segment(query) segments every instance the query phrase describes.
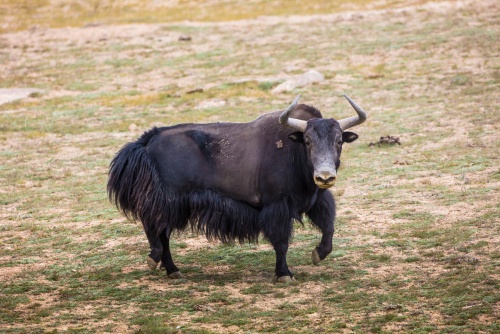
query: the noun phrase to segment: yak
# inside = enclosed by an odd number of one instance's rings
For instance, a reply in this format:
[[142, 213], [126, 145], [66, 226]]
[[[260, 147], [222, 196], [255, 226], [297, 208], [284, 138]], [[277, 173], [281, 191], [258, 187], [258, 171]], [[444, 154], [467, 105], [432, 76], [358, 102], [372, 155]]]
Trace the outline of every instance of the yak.
[[332, 240], [334, 232], [335, 199], [329, 189], [335, 184], [343, 144], [352, 142], [358, 138], [357, 134], [345, 130], [366, 121], [366, 112], [350, 98], [344, 95], [358, 115], [343, 119], [323, 118], [319, 110], [309, 105], [298, 104], [300, 93], [287, 109], [266, 113], [247, 123], [180, 124], [167, 127], [155, 127], [144, 133], [137, 141], [126, 144], [116, 155], [110, 164], [107, 188], [110, 201], [129, 219], [141, 221], [151, 248], [147, 261], [152, 270], [160, 261], [169, 278], [183, 278], [172, 258], [169, 243], [173, 231], [182, 231], [188, 228], [225, 243], [257, 242], [261, 235], [272, 244], [276, 254], [275, 277], [276, 282], [289, 282], [295, 279], [288, 267], [286, 257], [295, 221], [303, 222], [304, 213], [322, 233], [321, 242], [312, 250], [312, 262], [318, 265], [332, 250]]

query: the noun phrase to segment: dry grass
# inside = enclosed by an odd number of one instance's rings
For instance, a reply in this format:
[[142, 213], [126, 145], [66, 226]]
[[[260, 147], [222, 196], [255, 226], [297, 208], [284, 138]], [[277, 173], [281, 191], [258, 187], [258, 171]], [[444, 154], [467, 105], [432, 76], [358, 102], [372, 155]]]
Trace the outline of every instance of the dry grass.
[[392, 7], [401, 7], [429, 2], [429, 0], [391, 0], [375, 1], [369, 0], [333, 1], [311, 0], [306, 2], [302, 1], [265, 0], [249, 1], [206, 1], [202, 0], [174, 1], [130, 0], [126, 1], [104, 0], [76, 1], [68, 0], [4, 0], [0, 5], [0, 32], [39, 28], [55, 28], [103, 24], [158, 23], [178, 22], [187, 20], [211, 22], [218, 21], [230, 21], [246, 19], [254, 19], [261, 16], [292, 15], [306, 15], [332, 13], [344, 11], [354, 11]]

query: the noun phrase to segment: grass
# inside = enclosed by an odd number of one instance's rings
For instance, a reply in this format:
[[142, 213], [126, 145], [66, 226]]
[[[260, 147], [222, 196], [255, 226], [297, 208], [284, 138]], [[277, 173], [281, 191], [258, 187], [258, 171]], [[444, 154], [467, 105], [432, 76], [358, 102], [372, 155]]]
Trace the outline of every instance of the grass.
[[[36, 24], [40, 27], [80, 26], [97, 20], [104, 23], [161, 22], [146, 29], [108, 26], [82, 28], [72, 31], [35, 29], [0, 35], [1, 87], [38, 87], [45, 93], [0, 106], [0, 178], [2, 186], [0, 193], [0, 325], [4, 333], [33, 332], [234, 333], [263, 332], [455, 333], [498, 332], [499, 293], [498, 202], [498, 101], [493, 97], [498, 90], [497, 27], [490, 0], [482, 0], [465, 7], [406, 9], [403, 17], [390, 12], [373, 12], [357, 16], [327, 17], [289, 24], [286, 18], [228, 24], [164, 23], [177, 20], [182, 15], [198, 20], [250, 18], [272, 13], [277, 15], [327, 13], [348, 9], [337, 2], [307, 2], [285, 7], [274, 1], [266, 8], [259, 2], [219, 10], [207, 4], [202, 14], [191, 10], [195, 2], [183, 2], [167, 15], [164, 6], [153, 13], [146, 4], [142, 12], [114, 2], [88, 2], [95, 7], [68, 6], [74, 15], [72, 23], [60, 15], [64, 6], [48, 11], [50, 1], [2, 3], [2, 32], [24, 29]], [[352, 113], [340, 93], [348, 93], [369, 112], [369, 121], [356, 129], [361, 139], [344, 149], [336, 194], [338, 213], [333, 253], [317, 267], [311, 264], [310, 253], [320, 240], [319, 232], [308, 224], [297, 224], [287, 260], [298, 281], [283, 285], [272, 284], [274, 260], [273, 248], [263, 240], [257, 245], [221, 245], [187, 233], [176, 237], [172, 246], [175, 259], [186, 278], [176, 281], [167, 279], [162, 271], [149, 271], [144, 260], [149, 248], [141, 226], [123, 219], [108, 201], [105, 189], [109, 162], [120, 147], [154, 125], [169, 125], [185, 122], [248, 121], [267, 111], [283, 108], [299, 90], [274, 96], [272, 89], [287, 75], [301, 74], [312, 67], [326, 75], [326, 81], [299, 89], [305, 102], [316, 106], [330, 117], [349, 117]], [[403, 6], [408, 2], [382, 2], [355, 1], [351, 9]], [[402, 146], [368, 146], [387, 134], [399, 136]], [[213, 99], [225, 100], [225, 105], [199, 109], [202, 102]], [[177, 41], [179, 34], [192, 36], [192, 42]]]
[[[188, 20], [193, 21], [226, 21], [256, 18], [265, 15], [302, 15], [321, 14], [349, 10], [359, 10], [369, 8], [383, 8], [393, 6], [402, 6], [412, 1], [401, 1], [391, 0], [384, 3], [375, 3], [369, 0], [353, 0], [347, 5], [340, 1], [331, 1], [327, 2], [315, 0], [304, 3], [300, 1], [267, 1], [239, 2], [231, 5], [219, 2], [209, 3], [197, 0], [179, 2], [174, 5], [153, 3], [143, 0], [136, 0], [125, 3], [103, 0], [95, 0], [79, 3], [66, 0], [51, 2], [46, 0], [24, 1], [5, 0], [1, 6], [3, 13], [0, 17], [4, 23], [0, 28], [4, 31], [41, 27], [90, 26], [103, 23], [110, 24], [172, 22]], [[190, 29], [180, 26], [179, 30], [185, 32]], [[72, 13], [71, 17], [67, 15], [68, 11]], [[422, 3], [426, 1], [418, 1]]]

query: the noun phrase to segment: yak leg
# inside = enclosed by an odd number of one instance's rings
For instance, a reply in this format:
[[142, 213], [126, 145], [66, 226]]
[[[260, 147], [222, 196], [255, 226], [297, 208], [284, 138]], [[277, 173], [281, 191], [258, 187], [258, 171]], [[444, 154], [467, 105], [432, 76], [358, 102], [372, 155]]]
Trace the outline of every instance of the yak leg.
[[162, 243], [163, 252], [161, 260], [162, 261], [162, 265], [166, 270], [168, 277], [174, 279], [179, 279], [184, 277], [180, 272], [178, 268], [174, 263], [171, 254], [169, 244], [170, 239], [166, 232], [162, 232], [160, 235], [161, 245]]
[[281, 283], [287, 283], [295, 280], [291, 271], [289, 270], [286, 259], [286, 255], [288, 250], [288, 240], [283, 241], [272, 243], [276, 254], [276, 267], [275, 271], [276, 275], [276, 282]]
[[[272, 244], [276, 254], [276, 265], [275, 270], [276, 278], [275, 282], [284, 283], [290, 282], [294, 280], [292, 272], [288, 268], [286, 257], [288, 249], [289, 239], [291, 234], [292, 224], [291, 219], [289, 222], [277, 223], [271, 224], [274, 226], [265, 226], [263, 231], [265, 236]], [[277, 226], [281, 227], [277, 232]]]
[[156, 269], [157, 265], [161, 261], [163, 252], [163, 248], [162, 243], [159, 237], [156, 233], [155, 233], [151, 231], [145, 233], [148, 239], [151, 251], [147, 258], [147, 263], [150, 269], [152, 270]]
[[311, 209], [307, 213], [313, 224], [320, 228], [322, 232], [322, 238], [320, 244], [313, 250], [311, 255], [313, 264], [317, 265], [321, 261], [332, 251], [332, 240], [334, 232], [335, 206], [334, 196], [329, 191], [325, 191], [320, 195]]

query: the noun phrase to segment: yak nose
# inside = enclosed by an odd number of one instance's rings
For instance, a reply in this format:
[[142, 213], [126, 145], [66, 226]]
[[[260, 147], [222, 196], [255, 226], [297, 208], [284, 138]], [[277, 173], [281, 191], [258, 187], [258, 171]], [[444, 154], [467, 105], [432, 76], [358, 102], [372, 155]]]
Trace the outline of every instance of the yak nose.
[[321, 187], [332, 187], [336, 180], [336, 172], [334, 171], [321, 171], [314, 174], [314, 180], [317, 185]]

